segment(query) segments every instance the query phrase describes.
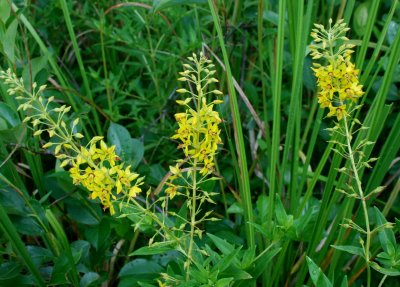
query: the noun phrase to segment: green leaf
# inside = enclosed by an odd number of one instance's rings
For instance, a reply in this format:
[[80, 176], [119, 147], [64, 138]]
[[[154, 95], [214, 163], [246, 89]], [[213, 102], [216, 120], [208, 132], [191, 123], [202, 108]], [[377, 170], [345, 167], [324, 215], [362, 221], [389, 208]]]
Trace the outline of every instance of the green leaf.
[[145, 259], [140, 258], [129, 262], [125, 265], [122, 268], [118, 275], [121, 278], [128, 277], [135, 281], [140, 280], [146, 279], [151, 280], [158, 277], [159, 273], [163, 271], [163, 268], [158, 264], [152, 261]]
[[393, 268], [385, 268], [380, 266], [376, 263], [374, 261], [374, 264], [371, 264], [371, 267], [382, 274], [390, 276], [400, 276], [400, 270]]
[[254, 278], [258, 278], [264, 271], [265, 273], [265, 266], [280, 252], [281, 248], [273, 248], [271, 249], [263, 252], [261, 256], [259, 254], [258, 256], [254, 262], [254, 268], [248, 270], [248, 271], [253, 277]]
[[14, 19], [11, 24], [7, 27], [7, 30], [3, 39], [1, 39], [1, 44], [2, 42], [4, 52], [8, 58], [10, 62], [14, 63], [15, 59], [15, 40], [18, 27], [18, 23], [17, 19]]
[[8, 105], [6, 103], [0, 102], [0, 117], [4, 119], [10, 127], [14, 127], [20, 124], [21, 122], [16, 112]]
[[307, 256], [306, 258], [309, 269], [309, 272], [312, 280], [315, 286], [322, 287], [332, 287], [332, 285], [328, 278], [326, 276], [318, 266], [314, 263], [312, 259]]
[[22, 75], [24, 82], [29, 83], [31, 78], [32, 77], [33, 82], [37, 82], [36, 76], [37, 76], [39, 72], [45, 68], [46, 68], [48, 61], [47, 62], [47, 57], [43, 56], [42, 57], [38, 57], [33, 59], [31, 59], [31, 64], [25, 66]]
[[355, 255], [362, 256], [360, 257], [364, 258], [364, 250], [360, 247], [353, 246], [349, 245], [341, 246], [343, 245], [330, 245], [334, 248], [338, 250], [344, 251]]
[[285, 209], [279, 196], [276, 196], [275, 199], [275, 209], [277, 222], [285, 229], [289, 229], [293, 224], [293, 216], [291, 215], [288, 216]]
[[51, 251], [48, 249], [42, 247], [29, 245], [29, 246], [26, 247], [29, 254], [32, 260], [36, 266], [40, 266], [42, 263], [46, 263], [52, 260], [53, 259], [53, 255]]
[[[186, 224], [187, 216], [187, 206], [189, 206], [185, 203], [184, 203], [178, 213], [178, 216], [176, 216], [175, 227], [175, 228], [179, 229], [183, 229], [182, 228], [181, 226]], [[176, 233], [176, 235], [178, 238], [182, 236], [183, 232], [183, 230], [178, 230], [174, 232]]]
[[[94, 272], [87, 272], [89, 273], [85, 273], [83, 277], [81, 279], [80, 283], [80, 287], [98, 286], [99, 284], [98, 280], [100, 277], [100, 275], [98, 273]], [[96, 285], [93, 284], [97, 283], [96, 284]]]
[[235, 279], [231, 277], [230, 278], [226, 278], [220, 279], [218, 280], [215, 286], [218, 287], [223, 287], [230, 286], [230, 283]]
[[340, 287], [348, 287], [348, 282], [347, 277], [346, 275], [343, 279], [341, 284]]
[[96, 217], [94, 213], [89, 210], [89, 208], [79, 201], [78, 200], [74, 200], [69, 204], [67, 206], [68, 216], [77, 222], [82, 224], [93, 225], [99, 224], [100, 221], [98, 217]]
[[0, 20], [4, 23], [6, 22], [10, 15], [11, 10], [11, 6], [10, 6], [8, 1], [6, 1], [2, 0], [1, 2], [0, 0]]
[[127, 129], [120, 125], [115, 123], [111, 123], [108, 132], [108, 140], [111, 144], [116, 146], [115, 150], [117, 155], [121, 157], [127, 164], [131, 165], [134, 170], [138, 165], [142, 159], [144, 154], [144, 147], [142, 142], [136, 139], [132, 139]]
[[[386, 253], [391, 254], [394, 246], [396, 246], [396, 241], [394, 233], [392, 229], [386, 228], [381, 228], [379, 232], [378, 231], [379, 237], [379, 239], [381, 246]], [[385, 224], [387, 221], [385, 217], [377, 207], [374, 207], [375, 214], [376, 218], [376, 222], [378, 226]], [[390, 244], [392, 248], [389, 247], [389, 243]]]
[[131, 256], [140, 256], [149, 255], [162, 254], [172, 250], [176, 250], [176, 242], [172, 241], [167, 241], [163, 242], [159, 242], [155, 243], [150, 246], [145, 246], [141, 248], [140, 248], [128, 255]]
[[98, 225], [92, 226], [88, 226], [85, 230], [85, 234], [87, 238], [87, 239], [95, 248], [97, 250], [101, 249], [103, 245], [107, 243], [109, 240], [109, 238], [111, 231], [109, 222], [106, 220], [102, 220]]
[[223, 254], [228, 255], [234, 252], [234, 246], [230, 244], [225, 240], [218, 237], [212, 234], [208, 233], [207, 234], [207, 235], [212, 241], [215, 245]]

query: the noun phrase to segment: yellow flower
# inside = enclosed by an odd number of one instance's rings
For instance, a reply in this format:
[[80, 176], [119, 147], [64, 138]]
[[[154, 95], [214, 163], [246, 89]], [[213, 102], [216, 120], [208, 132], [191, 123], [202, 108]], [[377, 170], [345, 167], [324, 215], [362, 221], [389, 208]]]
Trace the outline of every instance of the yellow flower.
[[346, 110], [346, 105], [341, 105], [337, 107], [330, 105], [329, 108], [329, 112], [327, 116], [330, 117], [332, 116], [336, 116], [339, 122], [343, 117], [344, 117], [348, 115], [347, 111]]
[[80, 152], [72, 161], [72, 166], [69, 171], [74, 184], [81, 184], [91, 192], [90, 199], [99, 199], [105, 209], [109, 209], [112, 215], [115, 211], [111, 202], [115, 200], [117, 195], [124, 191], [123, 196], [129, 199], [137, 196], [141, 191], [138, 184], [133, 184], [139, 175], [131, 171], [130, 165], [124, 168], [123, 164], [116, 165], [115, 162], [118, 157], [115, 153], [115, 146], [108, 147], [101, 139], [99, 148], [96, 140], [92, 140], [88, 148], [81, 147]]
[[[318, 102], [321, 108], [330, 108], [327, 117], [336, 117], [339, 121], [348, 115], [348, 108], [354, 103], [364, 94], [358, 78], [359, 71], [355, 69], [355, 65], [351, 62], [350, 55], [353, 51], [354, 45], [344, 43], [349, 40], [343, 36], [348, 29], [342, 19], [341, 20], [332, 27], [330, 21], [329, 29], [325, 29], [322, 25], [315, 24], [315, 28], [311, 34], [315, 42], [321, 42], [326, 44], [321, 46], [313, 45], [309, 46], [315, 59], [320, 58], [325, 58], [328, 62], [326, 65], [314, 64], [315, 68], [312, 68], [317, 79], [317, 85], [319, 88]], [[335, 47], [336, 40], [343, 40], [344, 44]], [[337, 47], [337, 51], [333, 51]]]

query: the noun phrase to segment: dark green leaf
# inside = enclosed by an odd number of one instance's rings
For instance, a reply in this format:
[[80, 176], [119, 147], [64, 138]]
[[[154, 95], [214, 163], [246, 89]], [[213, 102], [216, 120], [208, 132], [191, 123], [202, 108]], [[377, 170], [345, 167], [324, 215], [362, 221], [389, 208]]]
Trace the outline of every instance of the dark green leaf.
[[[89, 272], [85, 274], [84, 275], [81, 279], [80, 283], [80, 287], [98, 286], [99, 284], [98, 280], [100, 277], [101, 276], [97, 273], [93, 272]], [[95, 284], [97, 285], [92, 285]]]
[[136, 279], [134, 280], [151, 279], [157, 277], [159, 273], [163, 271], [163, 268], [158, 264], [152, 261], [140, 258], [129, 262], [125, 265], [124, 265], [119, 273], [118, 277], [122, 278], [123, 277], [132, 277]]

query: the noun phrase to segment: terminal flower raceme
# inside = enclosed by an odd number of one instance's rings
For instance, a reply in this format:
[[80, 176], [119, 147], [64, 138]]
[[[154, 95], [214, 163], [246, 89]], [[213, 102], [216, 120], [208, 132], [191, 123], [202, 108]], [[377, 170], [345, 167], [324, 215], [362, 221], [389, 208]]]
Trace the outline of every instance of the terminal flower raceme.
[[[219, 90], [209, 90], [209, 85], [219, 81], [212, 76], [215, 74], [214, 65], [201, 52], [200, 56], [194, 55], [187, 59], [192, 63], [183, 65], [185, 70], [180, 73], [181, 77], [177, 80], [187, 82], [194, 88], [190, 91], [187, 89], [178, 89], [177, 92], [181, 94], [189, 94], [189, 97], [176, 101], [179, 105], [184, 106], [186, 110], [175, 114], [175, 118], [179, 127], [171, 138], [180, 141], [178, 148], [182, 148], [188, 163], [192, 169], [199, 170], [200, 175], [205, 176], [213, 172], [215, 164], [214, 161], [218, 146], [221, 142], [219, 125], [222, 121], [218, 112], [214, 110], [216, 105], [223, 103], [221, 99], [207, 100], [207, 95], [223, 95]], [[176, 167], [169, 167], [173, 174], [167, 184], [166, 193], [172, 198], [178, 193], [179, 187], [174, 184], [174, 180], [180, 176], [178, 164]]]
[[[319, 87], [318, 102], [321, 108], [329, 108], [328, 117], [336, 117], [339, 122], [343, 117], [348, 116], [349, 108], [352, 104], [357, 102], [359, 98], [363, 95], [362, 86], [359, 82], [358, 76], [359, 72], [351, 61], [351, 57], [353, 45], [347, 43], [348, 39], [344, 35], [348, 29], [342, 19], [332, 27], [332, 22], [330, 19], [329, 24], [329, 29], [327, 30], [321, 25], [315, 24], [316, 27], [311, 34], [314, 39], [315, 44], [310, 46], [312, 53], [313, 59], [324, 59], [328, 62], [323, 65], [314, 62], [313, 70], [317, 79], [317, 86]], [[338, 39], [344, 42], [336, 51], [332, 51]]]
[[138, 195], [141, 191], [142, 180], [137, 173], [132, 172], [131, 167], [123, 165], [115, 152], [115, 146], [109, 146], [103, 141], [103, 137], [97, 136], [92, 138], [87, 146], [81, 146], [79, 142], [84, 136], [80, 133], [76, 131], [79, 120], [78, 118], [71, 121], [71, 125], [66, 123], [68, 119], [67, 115], [71, 107], [64, 105], [54, 107], [54, 97], [44, 98], [42, 94], [46, 86], [37, 87], [36, 82], [32, 86], [32, 91], [28, 91], [25, 87], [22, 78], [19, 80], [9, 68], [6, 72], [0, 70], [0, 78], [9, 86], [8, 93], [12, 95], [16, 94], [16, 99], [21, 101], [18, 110], [31, 110], [30, 115], [24, 119], [24, 122], [31, 122], [33, 128], [38, 129], [32, 134], [39, 137], [43, 132], [47, 132], [50, 139], [43, 147], [47, 149], [53, 147], [56, 158], [61, 160], [60, 167], [66, 167], [70, 164], [69, 172], [74, 184], [84, 186], [90, 193], [89, 197], [92, 199], [99, 199], [105, 209], [109, 209], [111, 214], [116, 213], [112, 203], [118, 198], [130, 200]]

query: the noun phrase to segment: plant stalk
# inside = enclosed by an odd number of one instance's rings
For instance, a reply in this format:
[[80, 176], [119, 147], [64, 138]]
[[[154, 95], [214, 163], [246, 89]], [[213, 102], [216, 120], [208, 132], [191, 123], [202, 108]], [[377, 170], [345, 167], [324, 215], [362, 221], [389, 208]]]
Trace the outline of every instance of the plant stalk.
[[368, 213], [366, 199], [361, 185], [361, 181], [359, 177], [354, 157], [354, 154], [351, 145], [351, 138], [352, 136], [349, 130], [348, 124], [346, 116], [343, 116], [344, 121], [346, 140], [349, 157], [353, 171], [355, 180], [357, 185], [358, 193], [359, 197], [360, 197], [366, 225], [366, 244], [364, 248], [364, 251], [367, 269], [367, 287], [370, 287], [371, 279], [371, 272], [369, 263], [370, 259], [370, 251], [369, 253], [370, 248], [371, 234]]

